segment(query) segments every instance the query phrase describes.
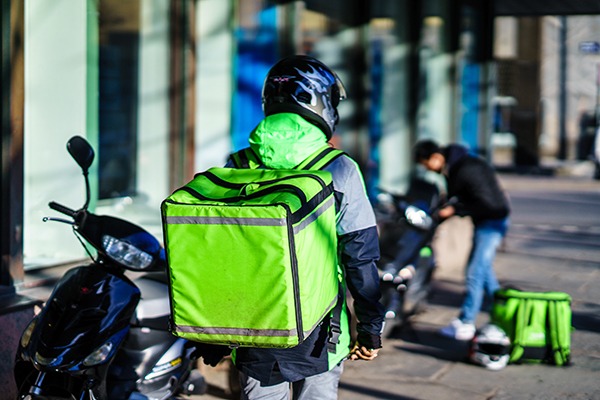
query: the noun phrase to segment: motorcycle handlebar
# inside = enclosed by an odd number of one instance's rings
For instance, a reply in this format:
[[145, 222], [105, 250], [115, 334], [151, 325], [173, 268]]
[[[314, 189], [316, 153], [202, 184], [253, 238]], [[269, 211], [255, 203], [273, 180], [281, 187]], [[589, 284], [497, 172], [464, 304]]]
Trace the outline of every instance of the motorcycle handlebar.
[[69, 216], [74, 218], [77, 212], [67, 207], [55, 202], [50, 202], [49, 205], [50, 208], [61, 213]]

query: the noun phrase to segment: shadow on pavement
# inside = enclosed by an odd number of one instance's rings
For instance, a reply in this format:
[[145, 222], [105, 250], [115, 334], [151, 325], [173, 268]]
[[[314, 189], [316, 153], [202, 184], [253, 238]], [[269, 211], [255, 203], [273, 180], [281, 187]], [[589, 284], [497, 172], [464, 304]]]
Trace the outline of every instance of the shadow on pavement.
[[441, 336], [437, 331], [421, 327], [415, 327], [409, 321], [404, 327], [393, 332], [394, 336], [393, 338], [400, 339], [406, 343], [406, 345], [397, 345], [396, 348], [409, 353], [424, 355], [445, 361], [458, 362], [467, 361], [469, 346], [469, 342], [465, 341], [459, 341]]
[[586, 313], [576, 312], [572, 312], [572, 325], [574, 329], [579, 330], [583, 330], [591, 332], [600, 332], [600, 315], [598, 312]]
[[427, 302], [432, 305], [441, 305], [458, 309], [461, 306], [464, 294], [463, 293], [464, 289], [462, 283], [459, 283], [446, 280], [437, 280], [433, 279], [431, 293], [429, 294]]
[[207, 389], [206, 394], [213, 396], [220, 399], [237, 399], [240, 397], [235, 395], [228, 391], [227, 391], [220, 387], [212, 384], [209, 384]]
[[380, 390], [373, 388], [369, 388], [358, 385], [342, 382], [340, 382], [339, 388], [342, 389], [374, 398], [384, 400], [412, 400], [416, 398], [400, 395]]

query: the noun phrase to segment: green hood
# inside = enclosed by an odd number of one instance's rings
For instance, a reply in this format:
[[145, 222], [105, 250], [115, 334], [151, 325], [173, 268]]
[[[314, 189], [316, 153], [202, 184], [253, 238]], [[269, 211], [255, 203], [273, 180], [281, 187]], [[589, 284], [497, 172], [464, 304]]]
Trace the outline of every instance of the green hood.
[[325, 134], [321, 130], [298, 115], [291, 113], [281, 113], [268, 116], [260, 122], [250, 135], [249, 142], [252, 149], [259, 157], [265, 166], [272, 169], [291, 169], [295, 167], [312, 154], [319, 150], [328, 146]]

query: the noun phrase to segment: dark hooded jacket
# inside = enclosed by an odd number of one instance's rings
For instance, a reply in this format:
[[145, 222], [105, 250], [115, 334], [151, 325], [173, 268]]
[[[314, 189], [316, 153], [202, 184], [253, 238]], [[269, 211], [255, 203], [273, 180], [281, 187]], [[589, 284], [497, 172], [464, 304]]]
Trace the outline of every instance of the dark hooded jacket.
[[510, 212], [510, 208], [508, 200], [500, 185], [493, 167], [481, 157], [470, 153], [464, 146], [453, 144], [446, 147], [443, 152], [446, 160], [445, 173], [447, 180], [449, 197], [457, 197], [460, 203], [456, 206], [457, 214], [471, 216], [475, 225], [487, 220], [494, 220], [506, 218]]

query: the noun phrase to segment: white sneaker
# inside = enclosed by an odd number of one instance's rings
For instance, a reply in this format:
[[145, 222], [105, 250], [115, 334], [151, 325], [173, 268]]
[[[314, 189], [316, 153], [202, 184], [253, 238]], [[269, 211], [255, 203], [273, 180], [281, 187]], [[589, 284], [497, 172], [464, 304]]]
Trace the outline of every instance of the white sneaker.
[[458, 319], [454, 319], [449, 325], [444, 327], [439, 331], [441, 335], [457, 340], [466, 341], [470, 340], [474, 337], [476, 329], [474, 324], [468, 323], [464, 323]]

